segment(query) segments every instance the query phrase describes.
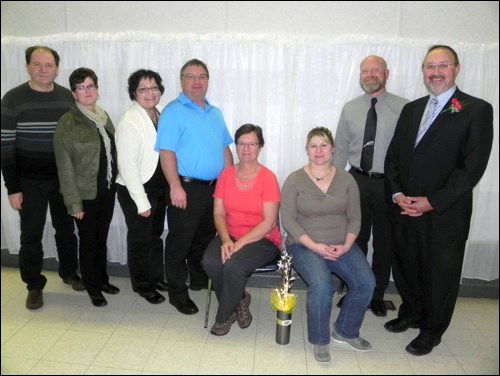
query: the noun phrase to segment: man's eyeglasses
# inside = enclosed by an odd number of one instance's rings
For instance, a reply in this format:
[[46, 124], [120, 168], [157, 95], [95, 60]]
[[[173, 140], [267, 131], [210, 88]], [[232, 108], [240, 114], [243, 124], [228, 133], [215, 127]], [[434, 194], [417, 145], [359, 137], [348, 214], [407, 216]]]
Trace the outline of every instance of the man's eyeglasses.
[[208, 80], [208, 75], [204, 74], [197, 75], [191, 74], [183, 74], [182, 77], [187, 80], [195, 80], [197, 79], [201, 81], [205, 81]]
[[150, 91], [154, 93], [160, 91], [160, 88], [158, 86], [155, 86], [151, 87], [145, 87], [139, 88], [138, 87], [137, 92], [142, 94], [147, 93]]
[[261, 144], [257, 143], [244, 143], [238, 142], [237, 145], [238, 147], [243, 148], [248, 146], [249, 147], [253, 149], [254, 148], [258, 147]]
[[438, 69], [439, 70], [445, 70], [450, 66], [457, 65], [454, 63], [441, 63], [439, 64], [427, 64], [423, 66], [425, 70], [430, 71], [434, 71], [437, 67]]
[[89, 84], [91, 85], [80, 85], [76, 86], [76, 90], [82, 92], [91, 91], [97, 88], [97, 86], [93, 84]]

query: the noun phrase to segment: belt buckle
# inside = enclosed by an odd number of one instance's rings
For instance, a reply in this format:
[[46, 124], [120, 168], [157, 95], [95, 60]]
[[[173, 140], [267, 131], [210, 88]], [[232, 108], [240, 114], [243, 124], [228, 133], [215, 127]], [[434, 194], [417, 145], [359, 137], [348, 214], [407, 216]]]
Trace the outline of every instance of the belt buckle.
[[382, 173], [374, 172], [369, 172], [367, 173], [370, 179], [379, 179], [383, 177], [383, 174]]

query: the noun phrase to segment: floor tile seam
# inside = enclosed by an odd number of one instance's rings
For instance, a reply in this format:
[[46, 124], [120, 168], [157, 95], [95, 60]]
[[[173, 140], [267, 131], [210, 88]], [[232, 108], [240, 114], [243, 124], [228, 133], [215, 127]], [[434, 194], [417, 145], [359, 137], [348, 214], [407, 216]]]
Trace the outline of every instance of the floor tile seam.
[[[97, 358], [102, 351], [110, 340], [112, 336], [112, 334], [107, 334], [92, 332], [79, 331], [77, 332], [84, 333], [89, 333], [89, 335], [96, 334], [103, 335], [107, 335], [107, 337], [104, 342], [100, 345], [100, 347], [98, 351], [97, 350], [88, 364], [89, 368]], [[72, 330], [68, 329], [67, 332], [76, 331], [78, 330]], [[86, 365], [83, 363], [72, 363], [75, 364], [81, 364]]]
[[[56, 340], [54, 340], [53, 344], [47, 348], [45, 348], [43, 352], [40, 356], [39, 358], [29, 358], [27, 359], [32, 359], [37, 360], [37, 361], [33, 367], [29, 370], [31, 371], [39, 361], [44, 359], [44, 358], [48, 353], [61, 339], [63, 337], [66, 331], [66, 329], [57, 329], [64, 333], [60, 333]], [[29, 372], [26, 373], [29, 374]]]
[[[37, 364], [43, 361], [44, 362], [59, 363], [57, 364], [66, 365], [82, 366], [86, 367], [84, 375], [88, 371], [91, 366], [91, 364], [78, 363], [72, 362], [63, 361], [43, 359], [44, 358], [40, 359], [32, 369], [33, 370]], [[27, 376], [29, 373], [28, 371]]]
[[141, 371], [144, 372], [148, 372], [146, 369], [147, 366], [149, 361], [151, 358], [158, 344], [161, 333], [161, 331], [160, 330], [159, 334], [156, 339], [154, 344], [151, 349], [150, 353], [147, 358]]
[[475, 355], [467, 354], [460, 354], [452, 353], [450, 354], [454, 356], [458, 359], [459, 358], [465, 357], [478, 359], [487, 360], [497, 360], [497, 363], [499, 358], [498, 353], [494, 354], [491, 355], [493, 356], [484, 356], [473, 354]]
[[[452, 354], [446, 355], [448, 354], [435, 354], [434, 352], [430, 354], [422, 356], [416, 356], [411, 354], [407, 352], [406, 351], [404, 355], [405, 355], [408, 361], [409, 362], [413, 372], [416, 375], [421, 374], [417, 368], [421, 368], [422, 364], [419, 360], [430, 360], [433, 358], [448, 358], [453, 360], [459, 365], [461, 370], [462, 370], [464, 375], [468, 374], [467, 373], [460, 364], [456, 357]], [[417, 360], [413, 363], [412, 360]], [[441, 343], [439, 346], [443, 345]], [[415, 367], [412, 365], [415, 364]], [[442, 363], [441, 361], [440, 364]]]
[[[86, 372], [87, 371], [88, 371], [91, 366], [93, 366], [95, 361], [106, 345], [110, 340], [112, 336], [112, 334], [110, 333], [104, 342], [100, 347], [99, 351], [96, 351], [88, 365]], [[102, 333], [98, 333], [92, 332], [94, 334], [98, 334], [102, 335]], [[89, 332], [82, 331], [81, 332], [87, 333]], [[72, 330], [67, 330], [70, 331]], [[81, 363], [76, 363], [79, 364]]]
[[[373, 349], [367, 352], [362, 352], [354, 350], [354, 352], [358, 361], [358, 364], [361, 368], [361, 361], [364, 361], [363, 357], [367, 357], [366, 356], [371, 354], [380, 355], [384, 354], [385, 355], [395, 355], [399, 356], [406, 361], [407, 366], [411, 366], [409, 359], [410, 354], [406, 353], [406, 351], [400, 352], [385, 352], [373, 351]], [[377, 358], [376, 362], [379, 363], [380, 359]], [[411, 355], [414, 359], [416, 357], [412, 355]]]
[[[149, 334], [145, 336], [134, 334], [118, 333], [114, 333], [119, 330], [125, 330], [132, 325], [133, 325], [133, 322], [129, 322], [128, 324], [126, 323], [122, 324], [122, 323], [118, 324], [113, 334], [121, 335], [131, 337], [144, 337], [151, 338]], [[164, 331], [168, 321], [167, 317], [161, 326], [162, 327], [155, 331], [158, 333], [156, 339], [160, 338], [161, 337], [161, 333]]]
[[[115, 334], [113, 333], [112, 333], [102, 346], [100, 350], [100, 351], [95, 354], [94, 358], [90, 364], [90, 366], [105, 368], [114, 369], [118, 369], [136, 372], [141, 371], [139, 372], [144, 372], [145, 370], [144, 369], [157, 343], [157, 340], [155, 344], [151, 349], [147, 359], [144, 364], [144, 365], [141, 369], [121, 368], [106, 366], [95, 364], [95, 362], [103, 351], [103, 350], [109, 342], [113, 336]], [[119, 336], [123, 336], [125, 335], [117, 334], [115, 335]], [[120, 373], [116, 373], [117, 376]]]
[[[248, 347], [253, 349], [252, 362], [251, 370], [252, 374], [255, 372], [255, 364], [256, 358], [255, 360], [256, 353], [255, 349], [257, 345], [257, 331], [259, 318], [259, 314], [255, 315], [255, 309], [252, 315], [253, 319], [251, 325], [256, 325], [255, 335], [253, 338], [253, 345], [249, 345]], [[252, 305], [252, 303], [257, 306], [256, 312], [259, 313], [260, 307], [260, 301], [262, 293], [262, 288], [252, 288], [252, 292], [258, 289], [258, 294], [254, 293], [251, 297], [250, 308]], [[200, 368], [202, 364], [202, 360], [205, 354], [206, 349], [208, 341], [208, 336], [203, 349], [200, 361], [198, 365], [197, 374], [200, 374]], [[245, 328], [244, 330], [249, 328]], [[252, 312], [252, 310], [249, 311]]]
[[27, 322], [23, 322], [21, 326], [11, 335], [10, 334], [9, 338], [5, 339], [6, 340], [2, 342], [2, 347], [11, 339], [16, 335], [26, 326], [29, 321]]

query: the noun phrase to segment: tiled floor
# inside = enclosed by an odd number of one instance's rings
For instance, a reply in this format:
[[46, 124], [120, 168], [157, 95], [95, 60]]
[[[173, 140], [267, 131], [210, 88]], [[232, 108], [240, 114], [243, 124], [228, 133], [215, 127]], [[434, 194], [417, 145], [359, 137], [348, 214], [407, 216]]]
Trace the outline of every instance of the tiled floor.
[[[429, 355], [415, 358], [403, 349], [419, 333], [415, 328], [400, 334], [389, 333], [383, 327], [384, 322], [396, 317], [396, 311], [389, 311], [388, 318], [377, 318], [368, 310], [360, 335], [372, 343], [372, 351], [364, 353], [357, 352], [344, 345], [330, 343], [332, 362], [325, 364], [316, 363], [311, 345], [307, 342], [305, 304], [305, 290], [297, 290], [299, 302], [292, 315], [291, 338], [289, 345], [278, 345], [275, 341], [276, 313], [269, 305], [270, 289], [249, 288], [252, 298], [251, 310], [255, 319], [252, 325], [243, 331], [235, 324], [228, 335], [221, 337], [212, 336], [203, 326], [206, 290], [189, 293], [202, 312], [191, 316], [180, 315], [168, 302], [158, 305], [151, 305], [134, 293], [127, 278], [112, 278], [111, 282], [121, 288], [120, 294], [113, 296], [107, 295], [108, 307], [94, 308], [85, 292], [76, 292], [62, 282], [55, 272], [44, 272], [49, 279], [44, 291], [44, 307], [35, 311], [28, 311], [24, 306], [27, 293], [16, 268], [1, 268], [1, 374], [258, 374], [499, 374], [499, 300], [462, 298], [458, 301], [453, 320], [440, 345]], [[212, 300], [210, 324], [212, 324], [217, 303], [214, 295]], [[386, 296], [399, 306], [400, 300], [397, 295]], [[339, 312], [335, 306], [332, 317]]]

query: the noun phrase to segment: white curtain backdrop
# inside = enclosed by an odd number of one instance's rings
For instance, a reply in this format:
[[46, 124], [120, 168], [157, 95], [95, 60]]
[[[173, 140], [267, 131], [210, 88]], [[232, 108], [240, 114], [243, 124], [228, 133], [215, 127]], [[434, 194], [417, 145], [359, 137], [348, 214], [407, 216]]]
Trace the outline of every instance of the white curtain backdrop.
[[[389, 91], [412, 100], [428, 94], [422, 82], [421, 64], [428, 47], [433, 44], [447, 42], [436, 40], [396, 39], [383, 40], [379, 38], [355, 35], [338, 38], [305, 38], [270, 35], [231, 35], [157, 34], [135, 32], [114, 34], [92, 33], [62, 34], [31, 38], [3, 37], [1, 43], [1, 94], [29, 79], [25, 69], [24, 50], [31, 45], [42, 44], [54, 48], [61, 56], [60, 72], [57, 82], [68, 88], [68, 77], [74, 69], [84, 66], [95, 70], [99, 78], [100, 104], [110, 115], [116, 125], [121, 115], [131, 103], [127, 94], [127, 77], [138, 68], [154, 69], [162, 76], [166, 90], [161, 101], [164, 105], [180, 93], [179, 69], [190, 58], [199, 58], [207, 64], [210, 72], [208, 99], [222, 110], [231, 134], [243, 123], [259, 124], [263, 129], [266, 143], [260, 158], [261, 162], [275, 172], [281, 184], [288, 174], [306, 163], [305, 136], [310, 129], [316, 126], [327, 126], [335, 133], [343, 104], [362, 93], [358, 82], [360, 61], [369, 54], [376, 54], [385, 58], [391, 71], [387, 87]], [[453, 44], [458, 53], [462, 67], [457, 83], [463, 91], [485, 99], [493, 105], [495, 114], [493, 151], [484, 177], [475, 189], [475, 207], [462, 277], [491, 280], [499, 278], [498, 246], [499, 242], [498, 122], [499, 98], [499, 44]], [[2, 178], [1, 245], [12, 253], [19, 252], [19, 215], [10, 208]], [[126, 264], [126, 229], [121, 209], [117, 203], [108, 241], [108, 260]], [[43, 242], [46, 257], [56, 257], [51, 221], [49, 215]]]

